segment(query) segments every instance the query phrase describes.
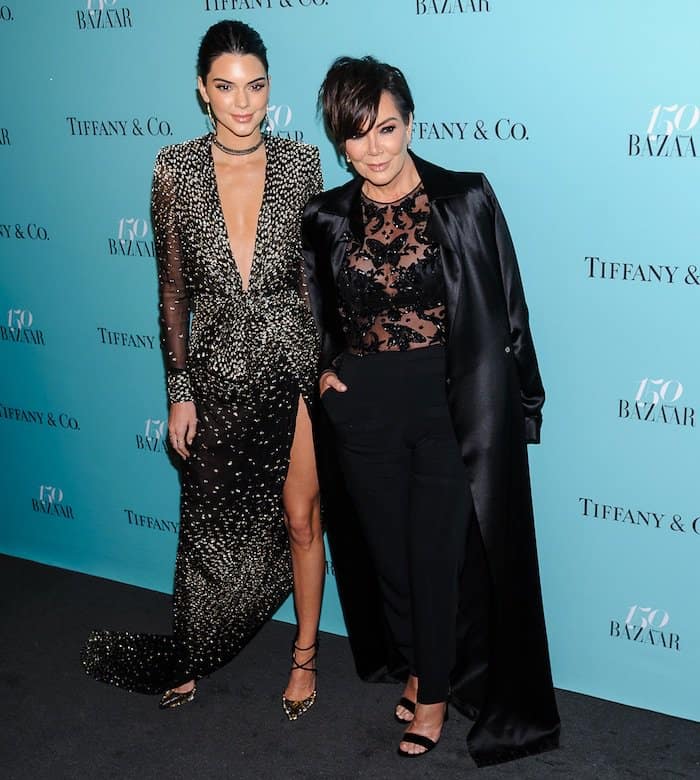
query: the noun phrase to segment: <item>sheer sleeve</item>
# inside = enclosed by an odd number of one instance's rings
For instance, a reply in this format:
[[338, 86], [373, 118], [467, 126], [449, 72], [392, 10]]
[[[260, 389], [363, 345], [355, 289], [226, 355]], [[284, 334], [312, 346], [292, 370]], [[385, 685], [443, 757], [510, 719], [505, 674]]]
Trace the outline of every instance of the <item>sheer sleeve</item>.
[[[306, 180], [306, 185], [301, 204], [302, 210], [302, 220], [304, 208], [309, 201], [323, 190], [323, 182], [319, 150], [315, 146], [311, 148], [311, 153], [305, 173]], [[302, 254], [300, 261], [298, 272], [298, 285], [299, 293], [307, 308], [311, 309], [304, 256]]]
[[182, 252], [175, 214], [175, 186], [172, 173], [160, 152], [156, 160], [153, 181], [151, 207], [158, 265], [160, 324], [161, 328], [161, 344], [166, 368], [168, 397], [170, 404], [193, 400], [187, 368], [187, 353], [190, 313], [189, 297], [184, 273]]

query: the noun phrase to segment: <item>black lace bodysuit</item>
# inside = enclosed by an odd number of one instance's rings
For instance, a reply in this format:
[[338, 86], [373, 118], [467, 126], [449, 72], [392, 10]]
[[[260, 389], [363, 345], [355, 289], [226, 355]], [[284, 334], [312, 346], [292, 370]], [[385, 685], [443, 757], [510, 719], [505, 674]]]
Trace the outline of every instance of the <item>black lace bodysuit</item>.
[[413, 191], [399, 200], [391, 203], [379, 203], [361, 195], [365, 235], [361, 244], [353, 238], [348, 244], [347, 261], [338, 275], [339, 310], [349, 352], [362, 355], [383, 351], [403, 351], [445, 343], [445, 288], [438, 246], [427, 238], [425, 230], [429, 214], [429, 200], [420, 183]]

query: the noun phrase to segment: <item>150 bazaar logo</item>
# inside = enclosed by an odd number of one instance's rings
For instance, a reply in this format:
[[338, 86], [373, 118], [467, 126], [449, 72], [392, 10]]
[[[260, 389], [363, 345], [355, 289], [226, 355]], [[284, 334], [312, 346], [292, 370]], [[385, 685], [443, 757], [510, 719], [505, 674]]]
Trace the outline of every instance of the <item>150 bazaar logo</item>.
[[622, 640], [680, 652], [680, 635], [669, 630], [670, 617], [668, 612], [662, 609], [632, 605], [629, 610], [624, 620], [610, 620], [609, 638]]
[[277, 136], [292, 139], [298, 141], [302, 141], [304, 137], [303, 131], [292, 127], [293, 117], [293, 112], [291, 106], [284, 104], [268, 106], [267, 119], [268, 128], [270, 133]]
[[40, 485], [38, 493], [38, 497], [32, 498], [31, 502], [33, 511], [40, 514], [49, 515], [59, 517], [66, 519], [75, 519], [73, 507], [63, 503], [64, 499], [64, 494], [63, 490], [55, 486], [47, 485]]
[[673, 379], [668, 380], [661, 378], [655, 379], [647, 377], [641, 380], [635, 397], [631, 400], [619, 399], [618, 404], [618, 418], [652, 424], [668, 425], [686, 428], [696, 428], [696, 410], [692, 407], [676, 405], [684, 393], [684, 386], [680, 381]]
[[700, 137], [692, 135], [700, 120], [700, 106], [693, 104], [675, 104], [668, 105], [659, 104], [653, 108], [645, 134], [629, 134], [627, 154], [631, 157], [684, 158], [696, 158], [700, 149]]
[[465, 14], [488, 13], [491, 11], [491, 4], [490, 0], [412, 0], [415, 5], [416, 15], [423, 15], [430, 14], [437, 15]]
[[43, 331], [32, 327], [34, 321], [34, 317], [31, 311], [27, 309], [12, 308], [7, 311], [6, 320], [6, 324], [0, 325], [0, 341], [45, 346], [46, 343]]
[[136, 434], [136, 448], [141, 451], [152, 453], [167, 453], [168, 449], [167, 444], [167, 420], [148, 418], [145, 422], [144, 430], [143, 434]]
[[81, 31], [124, 29], [133, 28], [132, 12], [129, 8], [122, 5], [119, 0], [86, 0], [84, 10], [75, 11], [77, 29]]
[[108, 239], [109, 255], [115, 256], [153, 258], [156, 256], [155, 245], [152, 237], [150, 224], [146, 219], [131, 217], [122, 217], [118, 222], [116, 237]]

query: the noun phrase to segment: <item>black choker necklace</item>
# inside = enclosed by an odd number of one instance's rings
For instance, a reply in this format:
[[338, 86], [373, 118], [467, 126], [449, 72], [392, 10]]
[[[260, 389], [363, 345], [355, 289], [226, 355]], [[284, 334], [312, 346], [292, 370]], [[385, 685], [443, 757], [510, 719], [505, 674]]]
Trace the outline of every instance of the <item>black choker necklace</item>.
[[264, 135], [254, 146], [244, 149], [235, 149], [228, 147], [223, 144], [212, 133], [212, 143], [223, 152], [230, 155], [239, 156], [243, 156], [251, 154], [261, 147], [265, 140]]

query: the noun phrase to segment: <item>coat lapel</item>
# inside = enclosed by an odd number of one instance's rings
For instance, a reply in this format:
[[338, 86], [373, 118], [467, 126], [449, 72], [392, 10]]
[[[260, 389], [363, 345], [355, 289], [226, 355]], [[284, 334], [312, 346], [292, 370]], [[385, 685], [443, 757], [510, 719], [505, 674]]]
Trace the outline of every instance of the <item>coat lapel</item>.
[[447, 227], [450, 218], [449, 207], [449, 202], [442, 200], [431, 201], [431, 209], [429, 221], [426, 232], [430, 239], [439, 245], [441, 254], [446, 296], [445, 302], [448, 322], [448, 336], [454, 329], [454, 324], [463, 286], [463, 269], [458, 252], [450, 239]]
[[364, 231], [360, 193], [363, 181], [360, 177], [356, 177], [344, 185], [329, 192], [320, 210], [321, 214], [331, 216], [326, 228], [329, 232], [328, 246], [332, 247], [330, 258], [334, 280], [336, 279], [345, 260], [347, 244], [353, 237], [361, 243], [363, 241]]
[[452, 173], [428, 162], [410, 153], [426, 192], [430, 205], [430, 214], [426, 230], [427, 236], [440, 247], [446, 292], [446, 305], [448, 324], [448, 338], [453, 329], [464, 284], [463, 266], [456, 248], [457, 244], [450, 236], [450, 226], [455, 219], [454, 211], [451, 207], [451, 200], [464, 194], [463, 186], [458, 186]]

